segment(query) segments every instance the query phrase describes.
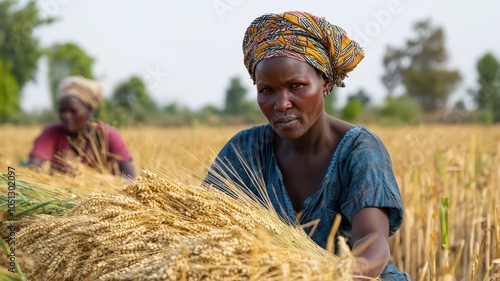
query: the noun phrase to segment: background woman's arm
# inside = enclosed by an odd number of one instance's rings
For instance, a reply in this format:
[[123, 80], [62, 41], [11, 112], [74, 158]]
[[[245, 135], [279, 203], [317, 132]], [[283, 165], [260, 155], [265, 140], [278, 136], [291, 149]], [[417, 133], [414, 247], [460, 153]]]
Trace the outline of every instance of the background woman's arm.
[[136, 176], [133, 164], [132, 165], [132, 161], [125, 161], [120, 163], [119, 164], [120, 172], [124, 178], [135, 178]]
[[37, 168], [41, 166], [43, 162], [41, 159], [32, 154], [30, 154], [29, 157], [28, 164], [27, 162], [28, 167], [33, 168]]

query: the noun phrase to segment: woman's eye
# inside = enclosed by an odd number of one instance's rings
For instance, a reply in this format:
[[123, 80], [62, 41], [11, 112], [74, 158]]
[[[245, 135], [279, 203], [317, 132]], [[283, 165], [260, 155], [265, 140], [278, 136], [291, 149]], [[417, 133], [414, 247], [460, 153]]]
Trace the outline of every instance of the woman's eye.
[[272, 93], [272, 90], [269, 88], [265, 88], [261, 90], [260, 89], [259, 93], [264, 95]]
[[291, 83], [291, 88], [298, 88], [304, 84], [298, 83], [293, 83], [292, 85]]

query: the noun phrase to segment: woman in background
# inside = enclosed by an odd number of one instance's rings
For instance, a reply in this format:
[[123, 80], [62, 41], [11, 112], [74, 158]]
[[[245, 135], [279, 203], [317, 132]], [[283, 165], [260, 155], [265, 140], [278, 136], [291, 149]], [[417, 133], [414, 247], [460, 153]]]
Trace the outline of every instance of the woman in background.
[[[328, 115], [324, 110], [324, 96], [330, 95], [333, 86], [344, 87], [343, 79], [354, 69], [364, 56], [358, 44], [348, 38], [344, 30], [319, 17], [303, 12], [292, 11], [279, 14], [266, 14], [255, 19], [247, 29], [243, 41], [244, 63], [257, 89], [257, 103], [270, 124], [255, 127], [242, 131], [232, 138], [219, 153], [204, 182], [224, 190], [233, 184], [246, 188], [260, 199], [268, 195], [271, 205], [285, 221], [305, 224], [320, 219], [311, 237], [319, 246], [326, 247], [328, 236], [336, 215], [340, 214], [343, 219], [338, 234], [346, 237], [353, 250], [359, 250], [359, 262], [353, 274], [380, 278], [384, 280], [409, 280], [407, 273], [399, 272], [390, 260], [388, 238], [396, 232], [402, 223], [404, 210], [399, 189], [392, 170], [391, 160], [385, 147], [377, 136], [364, 127], [354, 125]], [[362, 250], [366, 241], [374, 241]]]
[[98, 109], [103, 93], [102, 87], [98, 82], [78, 76], [70, 76], [61, 81], [58, 88], [57, 97], [60, 122], [47, 125], [43, 130], [40, 136], [35, 140], [33, 148], [29, 155], [28, 167], [40, 167], [44, 161], [51, 161], [51, 171], [74, 175], [74, 160], [79, 161], [101, 172], [108, 171], [116, 175], [121, 175], [125, 177], [135, 177], [135, 173], [131, 155], [127, 148], [123, 139], [117, 130], [108, 124], [91, 118], [92, 114]]

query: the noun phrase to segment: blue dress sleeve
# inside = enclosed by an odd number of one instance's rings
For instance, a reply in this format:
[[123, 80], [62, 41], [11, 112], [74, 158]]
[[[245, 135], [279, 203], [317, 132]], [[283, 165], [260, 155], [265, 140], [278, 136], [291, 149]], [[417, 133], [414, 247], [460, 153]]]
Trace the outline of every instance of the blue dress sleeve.
[[403, 221], [404, 211], [400, 191], [393, 173], [391, 160], [385, 147], [379, 138], [364, 127], [360, 133], [353, 141], [350, 146], [348, 146], [341, 151], [340, 159], [343, 159], [341, 166], [341, 180], [342, 184], [341, 199], [341, 211], [351, 224], [354, 217], [361, 209], [367, 207], [374, 207], [387, 209], [389, 213], [389, 225], [390, 223], [389, 236], [393, 235], [399, 228]]
[[203, 182], [204, 185], [211, 185], [216, 188], [223, 190], [228, 190], [228, 184], [234, 184], [246, 186], [248, 181], [247, 177], [244, 177], [244, 170], [238, 157], [238, 153], [243, 153], [241, 150], [241, 132], [240, 132], [229, 140], [220, 151], [209, 169], [207, 174]]
[[240, 132], [230, 139], [221, 150], [214, 161], [209, 170], [203, 184], [212, 186], [229, 193], [235, 189], [230, 187], [235, 186], [249, 195], [262, 195], [259, 189], [266, 185], [262, 182], [267, 178], [265, 174], [267, 157], [270, 138], [269, 133], [270, 129], [265, 126], [258, 126]]

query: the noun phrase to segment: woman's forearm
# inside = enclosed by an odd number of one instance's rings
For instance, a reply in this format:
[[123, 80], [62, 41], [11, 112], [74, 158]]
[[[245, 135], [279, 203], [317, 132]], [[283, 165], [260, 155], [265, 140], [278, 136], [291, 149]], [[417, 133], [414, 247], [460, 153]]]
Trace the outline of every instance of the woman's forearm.
[[356, 275], [360, 275], [372, 277], [376, 277], [379, 276], [385, 267], [390, 257], [390, 251], [387, 239], [375, 233], [373, 233], [362, 238], [357, 241], [353, 246], [353, 253], [355, 253], [357, 260], [355, 272]]
[[41, 166], [43, 162], [42, 160], [41, 160], [37, 157], [31, 154], [29, 155], [29, 159], [27, 165], [27, 166], [31, 168], [36, 168]]
[[121, 173], [123, 177], [130, 178], [135, 178], [136, 176], [135, 171], [133, 165], [131, 161], [125, 161], [127, 162], [122, 162], [119, 164], [120, 172]]

